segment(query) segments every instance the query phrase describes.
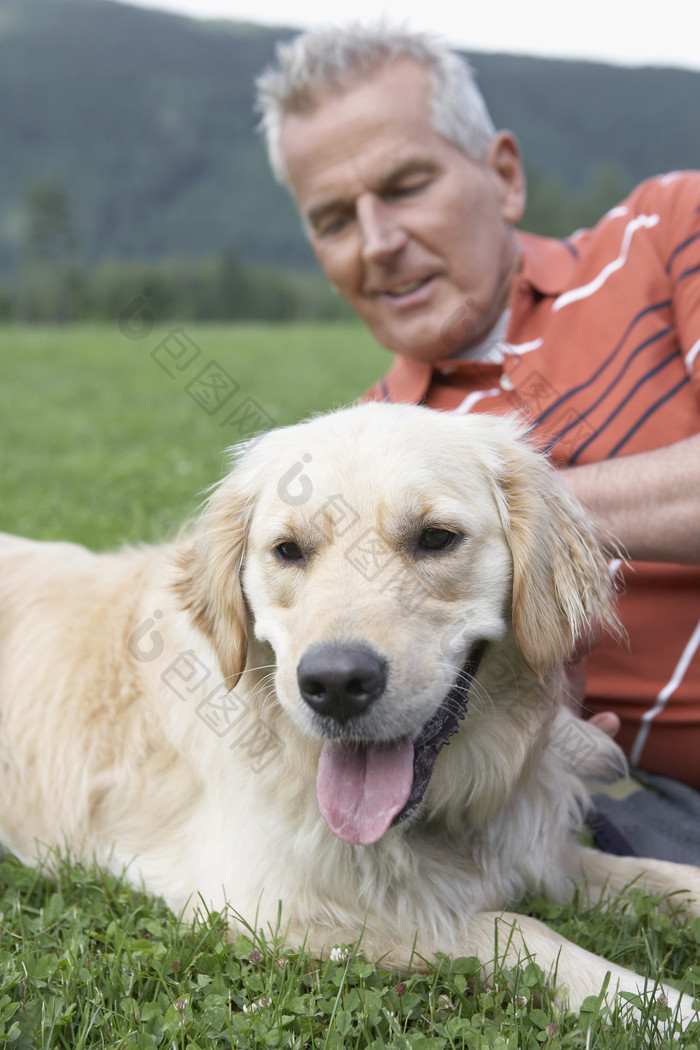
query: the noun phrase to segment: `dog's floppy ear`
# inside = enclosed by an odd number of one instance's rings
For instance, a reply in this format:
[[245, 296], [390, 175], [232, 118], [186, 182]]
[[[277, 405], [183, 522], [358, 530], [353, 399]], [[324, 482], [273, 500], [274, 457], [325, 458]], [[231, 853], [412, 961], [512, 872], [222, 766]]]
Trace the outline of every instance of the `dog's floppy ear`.
[[247, 613], [241, 583], [241, 571], [245, 549], [248, 524], [251, 512], [250, 503], [237, 486], [235, 472], [219, 485], [209, 500], [193, 534], [178, 547], [175, 557], [175, 573], [173, 588], [182, 607], [189, 612], [195, 624], [213, 644], [226, 682], [233, 688], [245, 665], [247, 653]]
[[522, 442], [516, 441], [504, 447], [498, 497], [501, 514], [513, 561], [512, 618], [516, 641], [527, 663], [541, 678], [573, 653], [578, 642], [591, 634], [596, 626], [606, 626], [616, 633], [620, 628], [612, 604], [613, 590], [607, 565], [588, 515], [577, 501], [565, 491], [554, 470], [545, 459]]

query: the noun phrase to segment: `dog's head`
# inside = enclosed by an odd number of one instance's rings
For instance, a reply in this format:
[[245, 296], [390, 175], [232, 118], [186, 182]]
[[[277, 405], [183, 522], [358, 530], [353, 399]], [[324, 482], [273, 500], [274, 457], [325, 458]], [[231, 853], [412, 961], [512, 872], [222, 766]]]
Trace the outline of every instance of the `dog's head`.
[[247, 451], [211, 497], [194, 540], [182, 555], [177, 588], [197, 623], [214, 644], [224, 674], [234, 680], [245, 668], [247, 626], [275, 651], [278, 703], [306, 737], [322, 741], [317, 784], [320, 809], [336, 835], [356, 843], [371, 843], [419, 806], [442, 746], [460, 729], [471, 681], [500, 647], [505, 653], [505, 677], [524, 675], [540, 683], [567, 657], [594, 622], [612, 623], [608, 571], [583, 510], [565, 493], [545, 459], [529, 448], [511, 421], [478, 415], [459, 417], [416, 407], [370, 404], [348, 409], [266, 435]]

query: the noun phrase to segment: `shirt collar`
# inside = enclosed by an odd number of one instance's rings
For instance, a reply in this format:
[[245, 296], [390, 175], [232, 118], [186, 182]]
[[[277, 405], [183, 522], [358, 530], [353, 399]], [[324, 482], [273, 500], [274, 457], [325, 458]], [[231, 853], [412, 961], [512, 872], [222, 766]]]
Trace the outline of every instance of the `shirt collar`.
[[522, 231], [516, 231], [516, 237], [522, 251], [522, 263], [520, 278], [529, 284], [538, 292], [547, 296], [557, 296], [567, 288], [573, 278], [578, 259], [578, 252], [573, 242], [569, 238], [561, 240], [543, 237]]
[[[525, 283], [544, 296], [558, 296], [568, 285], [573, 275], [579, 253], [571, 241], [546, 238], [518, 230], [515, 235], [522, 250], [522, 268], [513, 286]], [[434, 371], [448, 364], [455, 364], [455, 359], [449, 359], [431, 364], [418, 361], [397, 353], [383, 383], [391, 401], [418, 403], [425, 399]]]

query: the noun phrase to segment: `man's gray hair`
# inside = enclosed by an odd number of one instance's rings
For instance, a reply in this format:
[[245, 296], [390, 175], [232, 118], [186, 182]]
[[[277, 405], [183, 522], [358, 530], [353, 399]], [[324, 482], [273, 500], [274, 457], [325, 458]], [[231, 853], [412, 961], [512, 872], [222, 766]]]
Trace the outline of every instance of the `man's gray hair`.
[[281, 146], [282, 125], [286, 115], [310, 113], [329, 94], [340, 93], [358, 81], [374, 74], [391, 62], [403, 58], [413, 58], [426, 69], [432, 85], [433, 128], [472, 159], [481, 161], [495, 129], [468, 62], [429, 34], [406, 30], [382, 22], [368, 25], [354, 24], [310, 31], [276, 47], [276, 64], [263, 71], [257, 80], [257, 106], [261, 116], [260, 127], [265, 137], [270, 165], [278, 182], [289, 184]]

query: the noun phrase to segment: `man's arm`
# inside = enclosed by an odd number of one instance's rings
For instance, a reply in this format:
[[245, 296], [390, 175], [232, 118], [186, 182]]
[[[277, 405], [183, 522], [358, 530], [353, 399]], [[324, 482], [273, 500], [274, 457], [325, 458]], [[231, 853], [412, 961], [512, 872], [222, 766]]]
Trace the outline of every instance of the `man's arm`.
[[621, 553], [633, 560], [700, 564], [700, 434], [657, 450], [562, 470], [561, 477], [568, 488], [585, 506], [599, 527], [604, 540], [610, 536], [612, 553], [615, 540], [622, 546]]

